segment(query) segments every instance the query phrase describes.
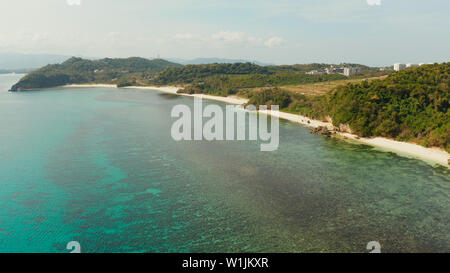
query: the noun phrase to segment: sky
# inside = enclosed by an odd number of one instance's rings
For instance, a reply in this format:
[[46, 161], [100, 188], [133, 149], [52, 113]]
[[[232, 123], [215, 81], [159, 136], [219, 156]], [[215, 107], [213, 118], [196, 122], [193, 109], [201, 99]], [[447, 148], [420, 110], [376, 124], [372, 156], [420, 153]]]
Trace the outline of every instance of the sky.
[[228, 0], [40, 0], [0, 0], [0, 52], [40, 53], [95, 57], [127, 57], [131, 56], [192, 59], [199, 57], [209, 57], [255, 60], [268, 63], [281, 64], [308, 63], [314, 62], [335, 63], [349, 62], [377, 66], [391, 65], [396, 62], [407, 63], [424, 63], [450, 61], [450, 1], [446, 0]]

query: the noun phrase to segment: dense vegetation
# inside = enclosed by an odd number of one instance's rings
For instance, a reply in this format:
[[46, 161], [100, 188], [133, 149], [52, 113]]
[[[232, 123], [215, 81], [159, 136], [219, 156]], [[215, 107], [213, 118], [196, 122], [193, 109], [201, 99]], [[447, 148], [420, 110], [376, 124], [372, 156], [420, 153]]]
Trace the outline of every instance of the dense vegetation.
[[230, 64], [226, 63], [224, 64], [211, 64], [191, 65], [187, 65], [182, 67], [170, 68], [165, 70], [158, 74], [153, 81], [156, 84], [162, 85], [175, 84], [183, 84], [192, 83], [216, 75], [241, 75], [256, 74], [265, 75], [270, 74], [269, 70], [265, 67], [264, 67], [249, 63], [236, 63]]
[[356, 64], [345, 63], [339, 64], [334, 64], [316, 63], [313, 63], [309, 64], [300, 64], [288, 65], [272, 66], [268, 66], [269, 70], [274, 71], [289, 71], [304, 72], [308, 72], [314, 70], [324, 70], [325, 68], [329, 68], [330, 66], [339, 67], [357, 67], [364, 71], [373, 70], [379, 70], [376, 68], [372, 68], [364, 65]]
[[[168, 84], [179, 84], [194, 83], [210, 77], [221, 75], [248, 75], [246, 76], [256, 75], [260, 78], [270, 75], [277, 74], [281, 77], [286, 77], [287, 74], [290, 78], [300, 75], [304, 76], [305, 72], [313, 70], [324, 69], [331, 66], [328, 64], [300, 64], [292, 65], [270, 66], [261, 66], [250, 63], [217, 63], [213, 64], [189, 65], [181, 67], [167, 69], [157, 75], [153, 82], [161, 85]], [[367, 71], [373, 71], [378, 69], [361, 65], [349, 64], [349, 66], [359, 67]], [[283, 82], [278, 82], [275, 76], [269, 82], [271, 84], [275, 83], [283, 84]], [[342, 79], [346, 77], [336, 77]], [[296, 83], [296, 81], [289, 81], [291, 82]]]
[[257, 106], [266, 105], [269, 109], [273, 105], [278, 105], [282, 109], [286, 109], [290, 105], [294, 98], [293, 94], [289, 92], [281, 90], [278, 88], [272, 88], [268, 89], [265, 89], [261, 91], [257, 92], [249, 92], [249, 100], [248, 104]]
[[366, 82], [340, 87], [329, 96], [327, 112], [331, 113], [334, 124], [349, 124], [353, 130], [364, 136], [370, 136], [374, 135], [392, 137], [402, 140], [419, 139], [425, 146], [440, 146], [450, 150], [450, 117], [449, 106], [450, 98], [449, 81], [450, 63], [439, 65], [430, 65], [402, 71], [391, 76], [384, 80], [374, 81], [370, 83]]
[[190, 85], [180, 92], [192, 94], [195, 93], [201, 93], [225, 96], [236, 94], [239, 91], [245, 89], [259, 87], [273, 87], [287, 85], [296, 85], [345, 79], [348, 77], [338, 74], [308, 75], [303, 73], [293, 72], [276, 72], [278, 73], [264, 74], [232, 75], [218, 75], [201, 80]]
[[[304, 64], [273, 66], [262, 67], [251, 63], [238, 63], [234, 64], [191, 65], [179, 68], [175, 68], [167, 69], [156, 76], [153, 82], [157, 84], [184, 84], [185, 88], [179, 92], [188, 94], [201, 93], [225, 96], [235, 94], [242, 90], [259, 87], [274, 87], [290, 85], [300, 85], [349, 79], [345, 75], [337, 74], [309, 75], [304, 73], [313, 70], [322, 70], [331, 66], [328, 64]], [[357, 64], [342, 64], [333, 66], [337, 67], [344, 66], [357, 67], [361, 69], [362, 73], [357, 76], [353, 76], [350, 78], [365, 77], [373, 77], [388, 74], [385, 72], [380, 72], [378, 68], [373, 68]]]
[[323, 96], [309, 97], [276, 89], [264, 90], [256, 94], [252, 92], [247, 92], [250, 102], [258, 105], [273, 104], [279, 104], [282, 110], [301, 114], [317, 119], [331, 118], [335, 127], [344, 124], [349, 126], [353, 132], [361, 136], [382, 136], [394, 138], [401, 140], [413, 140], [426, 146], [438, 146], [450, 151], [450, 112], [449, 108], [450, 100], [449, 81], [450, 63], [427, 65], [398, 72], [385, 79], [340, 86], [328, 94]]
[[[239, 90], [247, 88], [306, 84], [311, 83], [347, 79], [342, 75], [337, 74], [323, 75], [308, 75], [304, 73], [313, 69], [322, 69], [331, 65], [325, 64], [291, 65], [279, 66], [261, 66], [250, 63], [233, 63], [190, 65], [184, 66], [159, 59], [151, 60], [140, 58], [89, 60], [74, 57], [61, 64], [49, 65], [29, 74], [13, 87], [13, 91], [57, 86], [66, 84], [83, 83], [106, 83], [115, 84], [119, 87], [135, 85], [182, 85], [186, 87], [185, 93], [206, 93], [220, 95], [234, 94]], [[359, 66], [368, 73], [374, 73], [375, 68], [352, 64], [351, 66]]]
[[150, 78], [160, 71], [170, 67], [175, 67], [180, 65], [159, 59], [151, 60], [136, 57], [124, 59], [112, 59], [108, 58], [99, 60], [87, 60], [73, 57], [61, 64], [48, 65], [27, 75], [11, 88], [12, 91], [40, 88], [53, 87], [67, 84], [82, 83], [112, 83], [124, 85], [136, 78]]

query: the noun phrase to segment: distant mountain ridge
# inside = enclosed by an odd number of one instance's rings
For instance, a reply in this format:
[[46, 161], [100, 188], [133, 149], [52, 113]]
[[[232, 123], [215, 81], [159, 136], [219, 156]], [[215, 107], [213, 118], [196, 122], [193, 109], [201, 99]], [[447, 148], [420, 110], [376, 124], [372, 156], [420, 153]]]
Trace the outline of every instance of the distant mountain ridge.
[[65, 61], [72, 56], [61, 55], [47, 54], [32, 54], [10, 53], [0, 53], [0, 70], [6, 70], [10, 71], [17, 70], [23, 70], [36, 69], [49, 64], [54, 64], [61, 63]]
[[0, 74], [26, 74], [31, 72], [37, 69], [31, 68], [26, 68], [24, 69], [0, 69]]

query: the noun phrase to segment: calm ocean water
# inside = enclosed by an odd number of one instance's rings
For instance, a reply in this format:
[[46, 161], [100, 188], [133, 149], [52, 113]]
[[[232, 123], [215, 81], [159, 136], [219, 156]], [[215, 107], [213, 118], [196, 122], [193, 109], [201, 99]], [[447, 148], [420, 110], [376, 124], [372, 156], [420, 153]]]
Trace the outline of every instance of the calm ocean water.
[[280, 146], [277, 152], [260, 152], [260, 143], [248, 141], [228, 142], [174, 142], [169, 133], [174, 120], [169, 116], [173, 105], [180, 104], [194, 105], [191, 98], [173, 96], [153, 91], [99, 88], [55, 89], [44, 91], [8, 93], [7, 89], [20, 78], [16, 75], [0, 75], [0, 252], [69, 252], [65, 248], [69, 241], [79, 241], [84, 252], [367, 252], [366, 246], [369, 241], [381, 242], [383, 252], [450, 251], [450, 173], [448, 169], [430, 165], [421, 161], [375, 150], [367, 146], [311, 135], [306, 127], [282, 121], [280, 125]]

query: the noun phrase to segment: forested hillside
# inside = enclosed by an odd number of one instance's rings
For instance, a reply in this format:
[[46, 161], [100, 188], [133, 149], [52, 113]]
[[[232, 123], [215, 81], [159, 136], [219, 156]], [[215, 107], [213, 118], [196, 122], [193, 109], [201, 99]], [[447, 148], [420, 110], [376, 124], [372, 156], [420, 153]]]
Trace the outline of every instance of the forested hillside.
[[265, 74], [230, 75], [218, 75], [201, 80], [193, 83], [180, 92], [192, 94], [195, 93], [201, 93], [225, 96], [236, 94], [239, 90], [258, 87], [274, 87], [288, 85], [300, 85], [312, 83], [340, 80], [346, 79], [348, 77], [338, 74], [310, 75], [297, 72], [288, 71], [286, 72], [280, 72]]
[[165, 70], [158, 74], [153, 81], [156, 84], [164, 85], [171, 84], [185, 84], [199, 81], [205, 78], [217, 75], [237, 75], [254, 74], [267, 75], [271, 73], [266, 67], [264, 67], [249, 63], [235, 63], [231, 64], [227, 63], [221, 64], [211, 64], [191, 65], [187, 65], [182, 67], [170, 68]]
[[384, 136], [396, 138], [400, 140], [418, 140], [426, 146], [438, 146], [445, 147], [450, 151], [450, 116], [449, 107], [450, 97], [449, 82], [450, 62], [439, 65], [428, 65], [412, 69], [401, 71], [385, 79], [368, 83], [352, 84], [338, 88], [327, 97], [326, 110], [332, 118], [335, 125], [340, 124], [349, 124], [351, 129], [364, 136]]
[[361, 136], [384, 136], [406, 141], [415, 141], [426, 146], [438, 146], [450, 151], [450, 114], [449, 107], [450, 97], [449, 82], [450, 62], [441, 64], [426, 65], [401, 71], [390, 76], [385, 79], [340, 86], [325, 95], [311, 97], [295, 93], [288, 92], [277, 89], [265, 90], [261, 92], [241, 92], [250, 98], [250, 102], [258, 105], [273, 104], [279, 104], [282, 110], [308, 116], [317, 119], [331, 118], [335, 126], [347, 123], [353, 132]]
[[11, 88], [12, 91], [40, 88], [53, 87], [67, 84], [84, 83], [112, 83], [117, 84], [125, 79], [132, 78], [136, 73], [138, 77], [145, 78], [149, 78], [153, 76], [158, 72], [170, 67], [176, 67], [181, 65], [169, 62], [161, 59], [149, 60], [142, 58], [112, 59], [108, 58], [99, 60], [89, 60], [73, 57], [61, 64], [48, 65], [27, 75]]
[[[14, 91], [58, 86], [66, 84], [89, 83], [102, 83], [115, 84], [119, 87], [135, 85], [139, 86], [150, 85], [183, 85], [186, 93], [203, 93], [223, 95], [234, 94], [241, 89], [259, 87], [272, 87], [286, 85], [298, 85], [347, 79], [344, 75], [336, 74], [308, 75], [304, 73], [313, 69], [320, 69], [331, 66], [327, 64], [317, 64], [270, 66], [262, 66], [250, 63], [220, 63], [183, 66], [160, 59], [150, 60], [140, 58], [88, 60], [74, 57], [61, 64], [48, 65], [27, 75], [18, 83], [10, 89]], [[357, 66], [366, 71], [360, 76], [376, 74], [377, 69], [364, 66], [351, 64], [351, 66]]]

